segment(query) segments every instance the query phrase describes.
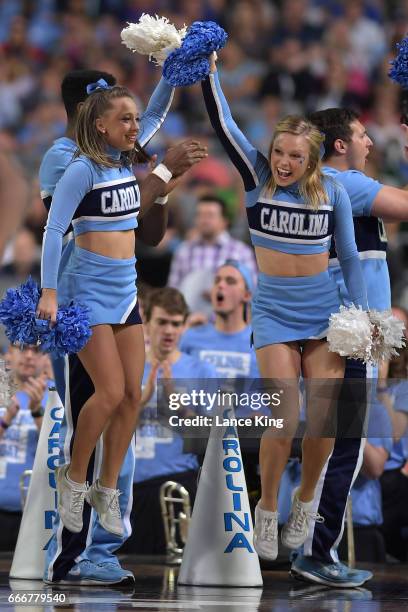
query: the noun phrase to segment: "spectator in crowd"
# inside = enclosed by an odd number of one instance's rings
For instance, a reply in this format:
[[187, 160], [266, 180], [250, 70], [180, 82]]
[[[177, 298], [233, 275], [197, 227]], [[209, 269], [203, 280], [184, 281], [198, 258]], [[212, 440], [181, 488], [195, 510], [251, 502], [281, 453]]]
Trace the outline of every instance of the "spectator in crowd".
[[171, 264], [168, 285], [172, 287], [178, 287], [185, 294], [189, 308], [193, 311], [202, 310], [208, 314], [211, 310], [210, 297], [210, 291], [212, 275], [227, 259], [236, 259], [248, 267], [254, 281], [256, 273], [256, 266], [253, 249], [244, 243], [233, 238], [228, 231], [228, 220], [226, 214], [226, 205], [222, 199], [214, 195], [202, 196], [197, 202], [194, 232], [194, 237], [181, 243], [175, 253]]
[[245, 377], [250, 378], [258, 378], [259, 374], [254, 350], [251, 346], [251, 329], [248, 323], [248, 317], [253, 287], [252, 275], [249, 269], [237, 260], [229, 259], [219, 267], [215, 274], [211, 291], [211, 304], [215, 319], [214, 324], [210, 323], [192, 327], [185, 332], [181, 340], [180, 347], [182, 351], [212, 364], [220, 377], [227, 378]]
[[186, 488], [193, 500], [195, 495], [198, 466], [197, 457], [190, 453], [184, 453], [182, 437], [160, 421], [155, 388], [158, 378], [173, 379], [200, 379], [215, 378], [216, 374], [211, 365], [180, 351], [179, 344], [188, 313], [188, 307], [182, 295], [177, 289], [165, 288], [151, 291], [144, 309], [145, 323], [149, 339], [149, 345], [143, 379], [144, 388], [142, 398], [144, 405], [139, 426], [136, 432], [136, 457], [133, 496], [133, 506], [130, 518], [132, 526], [132, 535], [120, 551], [136, 554], [165, 554], [166, 548], [159, 498], [160, 487], [166, 480], [175, 480]]
[[364, 0], [346, 0], [344, 4], [344, 16], [349, 37], [350, 43], [350, 53], [348, 60], [355, 70], [360, 70], [370, 76], [382, 60], [386, 50], [385, 33], [383, 28], [373, 20], [365, 16]]
[[20, 477], [25, 470], [32, 469], [44, 410], [47, 398], [48, 366], [46, 362], [48, 357], [38, 352], [37, 348], [32, 346], [25, 346], [23, 351], [16, 347], [8, 347], [9, 354], [8, 361], [15, 366], [15, 373], [18, 389], [7, 406], [0, 407], [0, 513], [2, 528], [0, 532], [0, 551], [13, 551], [16, 544], [22, 513], [20, 490]]

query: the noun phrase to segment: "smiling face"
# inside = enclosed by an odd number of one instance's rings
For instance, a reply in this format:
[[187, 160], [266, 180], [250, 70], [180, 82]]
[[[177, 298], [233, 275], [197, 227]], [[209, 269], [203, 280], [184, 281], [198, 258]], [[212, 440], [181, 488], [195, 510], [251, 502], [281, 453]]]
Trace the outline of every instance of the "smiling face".
[[108, 145], [109, 145], [120, 151], [130, 151], [134, 149], [140, 127], [140, 119], [138, 110], [133, 99], [127, 96], [111, 99], [110, 107], [104, 112], [102, 116], [96, 119], [96, 126], [99, 132], [101, 132]]
[[272, 145], [270, 161], [273, 178], [277, 185], [284, 187], [288, 186], [300, 180], [306, 172], [308, 166], [310, 153], [310, 146], [307, 138], [303, 135], [296, 135], [288, 132], [284, 132], [277, 135]]

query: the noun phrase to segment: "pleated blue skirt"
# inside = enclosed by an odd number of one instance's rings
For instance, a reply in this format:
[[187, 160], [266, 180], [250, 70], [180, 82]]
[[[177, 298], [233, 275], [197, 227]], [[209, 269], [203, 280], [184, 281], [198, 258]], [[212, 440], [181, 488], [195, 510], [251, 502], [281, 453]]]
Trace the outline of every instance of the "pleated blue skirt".
[[328, 329], [330, 315], [338, 311], [341, 303], [337, 285], [331, 278], [327, 270], [316, 275], [301, 277], [287, 277], [275, 276], [259, 273], [257, 287], [252, 304], [252, 324], [254, 345], [256, 349], [272, 344], [281, 343], [298, 340], [319, 339], [326, 337]]
[[58, 304], [66, 304], [73, 300], [80, 302], [90, 309], [90, 325], [107, 324], [137, 324], [141, 323], [137, 302], [135, 258], [123, 259], [110, 258], [75, 246], [61, 274], [58, 285]]

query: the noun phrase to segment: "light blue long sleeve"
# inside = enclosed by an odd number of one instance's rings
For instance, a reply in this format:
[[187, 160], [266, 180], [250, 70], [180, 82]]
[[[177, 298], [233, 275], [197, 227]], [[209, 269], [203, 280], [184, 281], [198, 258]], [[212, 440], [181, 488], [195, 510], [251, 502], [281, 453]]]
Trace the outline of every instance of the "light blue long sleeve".
[[145, 111], [141, 117], [140, 124], [140, 130], [138, 136], [138, 142], [143, 148], [151, 139], [160, 128], [166, 117], [171, 105], [174, 95], [174, 88], [169, 85], [162, 77], [153, 92]]
[[365, 282], [355, 240], [354, 228], [351, 203], [346, 191], [341, 185], [338, 185], [336, 201], [334, 205], [334, 215], [335, 223], [334, 236], [338, 257], [344, 278], [345, 284], [351, 299], [355, 306], [361, 306], [364, 310], [368, 309], [367, 295]]
[[254, 147], [240, 129], [233, 118], [219, 81], [218, 72], [215, 72], [202, 81], [202, 88], [204, 99], [211, 124], [230, 159], [240, 174], [247, 192], [256, 188], [270, 172], [269, 164], [265, 156]]
[[79, 157], [70, 164], [56, 186], [54, 193], [44, 234], [43, 240], [41, 274], [41, 287], [57, 289], [57, 277], [62, 248], [62, 240], [78, 206], [86, 194], [92, 189], [93, 183], [92, 171], [89, 163]]

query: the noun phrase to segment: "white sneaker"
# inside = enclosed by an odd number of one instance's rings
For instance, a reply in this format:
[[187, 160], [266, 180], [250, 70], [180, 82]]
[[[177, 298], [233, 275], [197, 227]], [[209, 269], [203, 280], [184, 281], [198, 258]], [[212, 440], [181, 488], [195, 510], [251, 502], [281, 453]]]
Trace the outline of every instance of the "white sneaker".
[[74, 533], [81, 532], [83, 525], [83, 511], [84, 501], [87, 490], [87, 484], [82, 485], [70, 482], [67, 478], [67, 471], [70, 465], [66, 464], [55, 469], [56, 484], [58, 497], [58, 509], [59, 515], [64, 526], [70, 531]]
[[266, 560], [276, 560], [278, 553], [278, 512], [263, 510], [258, 503], [255, 509], [255, 521], [253, 541], [254, 547], [259, 557]]
[[298, 549], [306, 540], [308, 535], [309, 525], [309, 518], [320, 523], [324, 522], [324, 518], [320, 515], [311, 511], [313, 505], [313, 501], [307, 502], [301, 502], [298, 497], [298, 489], [295, 489], [293, 496], [291, 511], [287, 523], [282, 527], [281, 537], [282, 543], [287, 547], [291, 549]]
[[119, 495], [121, 494], [119, 490], [101, 487], [98, 479], [88, 490], [86, 497], [86, 501], [94, 508], [98, 515], [100, 523], [105, 530], [120, 537], [123, 537], [124, 533], [120, 508], [119, 503]]

